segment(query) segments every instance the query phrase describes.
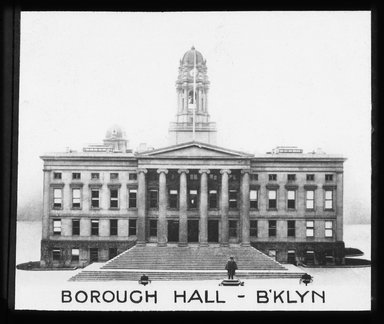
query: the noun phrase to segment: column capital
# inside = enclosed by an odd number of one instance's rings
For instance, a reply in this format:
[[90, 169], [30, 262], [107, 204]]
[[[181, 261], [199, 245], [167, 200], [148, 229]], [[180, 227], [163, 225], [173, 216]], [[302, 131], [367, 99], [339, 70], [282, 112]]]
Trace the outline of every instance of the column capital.
[[179, 174], [184, 173], [188, 174], [189, 172], [189, 170], [187, 169], [179, 169], [178, 172]]
[[227, 169], [222, 169], [221, 171], [220, 169], [220, 174], [225, 174], [223, 173], [231, 174], [231, 170]]
[[200, 169], [199, 172], [200, 174], [204, 173], [209, 174], [210, 172], [210, 170], [208, 169]]
[[241, 169], [241, 174], [245, 174], [246, 173], [250, 174], [251, 173], [251, 169]]
[[149, 171], [145, 168], [138, 168], [137, 171], [137, 173], [139, 173], [143, 172], [145, 174]]
[[159, 173], [163, 173], [167, 174], [168, 173], [168, 169], [162, 168], [161, 168], [157, 170], [157, 173], [161, 174]]

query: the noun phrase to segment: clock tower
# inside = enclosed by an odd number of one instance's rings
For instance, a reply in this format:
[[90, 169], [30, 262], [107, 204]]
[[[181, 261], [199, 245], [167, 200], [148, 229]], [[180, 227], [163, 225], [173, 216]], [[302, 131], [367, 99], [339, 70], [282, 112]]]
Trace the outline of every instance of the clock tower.
[[203, 57], [201, 53], [193, 47], [186, 52], [180, 62], [178, 78], [176, 82], [177, 102], [177, 109], [176, 122], [171, 122], [169, 130], [170, 145], [179, 144], [185, 142], [196, 141], [216, 145], [216, 124], [210, 121], [210, 117], [208, 113], [208, 96], [209, 83], [207, 73], [206, 61]]

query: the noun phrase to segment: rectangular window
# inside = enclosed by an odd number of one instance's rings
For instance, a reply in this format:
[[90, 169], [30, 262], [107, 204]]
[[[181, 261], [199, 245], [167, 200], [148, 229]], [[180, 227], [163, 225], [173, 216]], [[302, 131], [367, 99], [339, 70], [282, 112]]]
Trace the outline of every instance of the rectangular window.
[[109, 260], [117, 256], [117, 248], [109, 248], [109, 253], [108, 257], [109, 255]]
[[235, 174], [231, 173], [229, 176], [229, 181], [237, 181], [238, 179], [238, 178], [237, 174]]
[[91, 208], [99, 208], [99, 199], [100, 201], [99, 194], [99, 189], [92, 189], [91, 192]]
[[75, 172], [76, 173], [72, 173], [72, 179], [75, 180], [80, 180], [81, 178], [81, 173]]
[[61, 209], [62, 207], [62, 189], [55, 188], [54, 190], [53, 188], [53, 208], [56, 209]]
[[333, 222], [331, 221], [325, 221], [325, 237], [333, 237]]
[[314, 221], [307, 221], [306, 224], [306, 236], [309, 237], [314, 237]]
[[73, 219], [72, 222], [72, 234], [73, 236], [80, 235], [80, 220], [76, 219]]
[[110, 208], [117, 208], [119, 207], [118, 200], [119, 200], [118, 193], [118, 189], [110, 189]]
[[157, 236], [157, 220], [150, 220], [149, 227], [149, 233], [150, 231], [149, 235], [152, 236]]
[[251, 173], [250, 176], [250, 180], [253, 181], [258, 181], [258, 174]]
[[98, 255], [98, 248], [90, 248], [90, 260], [91, 264], [93, 262], [98, 262], [99, 258]]
[[60, 172], [54, 172], [53, 174], [53, 178], [56, 180], [58, 180], [62, 179], [62, 173]]
[[71, 251], [71, 261], [74, 262], [78, 262], [79, 260], [79, 248], [72, 248]]
[[295, 221], [293, 220], [288, 220], [287, 223], [287, 236], [290, 237], [295, 237], [295, 230], [296, 232]]
[[149, 193], [149, 198], [150, 208], [158, 208], [158, 190], [150, 190]]
[[91, 222], [91, 235], [98, 236], [99, 234], [99, 220], [92, 219]]
[[60, 261], [61, 259], [61, 249], [57, 248], [53, 248], [52, 251], [52, 260], [55, 261]]
[[313, 250], [307, 250], [305, 256], [305, 263], [308, 265], [313, 265], [315, 262], [315, 254]]
[[268, 221], [269, 225], [268, 234], [269, 232], [269, 237], [276, 237], [276, 233], [277, 229], [276, 224], [277, 223], [276, 220], [272, 220]]
[[330, 210], [334, 209], [333, 208], [333, 191], [331, 190], [326, 190], [325, 193], [325, 209]]
[[111, 219], [110, 222], [110, 236], [114, 236], [118, 235], [118, 220], [116, 219]]
[[129, 208], [136, 208], [137, 206], [137, 189], [129, 189]]
[[306, 193], [306, 209], [313, 210], [314, 208], [314, 190], [307, 190]]
[[258, 224], [257, 220], [250, 220], [250, 236], [253, 237], [257, 237], [258, 235]]
[[61, 235], [61, 219], [54, 219], [53, 222], [53, 235]]
[[235, 220], [229, 220], [229, 237], [233, 238], [236, 237], [237, 237], [237, 221]]
[[196, 173], [190, 173], [189, 175], [189, 179], [193, 181], [199, 180], [198, 179], [198, 174]]
[[129, 228], [128, 235], [131, 236], [135, 236], [136, 234], [136, 223], [137, 223], [135, 219], [130, 219], [129, 222]]
[[137, 173], [129, 173], [129, 179], [130, 181], [134, 181], [137, 180]]
[[309, 181], [314, 181], [315, 177], [315, 175], [313, 174], [307, 174], [306, 176], [306, 180]]
[[100, 174], [98, 173], [91, 173], [91, 180], [98, 180], [100, 178]]
[[189, 190], [189, 196], [188, 207], [192, 209], [193, 208], [197, 208], [197, 204], [198, 192], [197, 190]]
[[209, 179], [212, 180], [216, 181], [218, 179], [218, 175], [213, 173], [210, 173], [209, 175]]
[[117, 173], [110, 173], [110, 180], [117, 180], [119, 178], [119, 174]]
[[237, 190], [229, 190], [229, 208], [237, 208]]
[[209, 190], [209, 208], [212, 209], [216, 208], [218, 207], [217, 190]]
[[256, 190], [250, 190], [249, 195], [250, 193], [250, 208], [255, 209], [259, 208], [258, 207], [258, 191]]
[[178, 191], [176, 190], [170, 190], [169, 193], [169, 207], [174, 209], [178, 208]]
[[277, 191], [275, 190], [269, 190], [268, 193], [268, 208], [271, 209], [276, 209], [277, 207]]
[[72, 191], [72, 208], [80, 208], [81, 206], [81, 190], [78, 188], [73, 188]]
[[333, 181], [333, 174], [325, 174], [325, 181]]
[[296, 207], [295, 200], [296, 192], [293, 190], [288, 190], [287, 195], [287, 205], [288, 209], [295, 209]]
[[288, 250], [287, 257], [287, 262], [290, 264], [296, 264], [296, 255], [295, 250]]
[[296, 179], [296, 174], [288, 174], [288, 181], [295, 181]]
[[268, 252], [268, 256], [274, 260], [276, 260], [276, 250], [269, 250]]
[[276, 181], [277, 179], [277, 174], [269, 174], [269, 181]]

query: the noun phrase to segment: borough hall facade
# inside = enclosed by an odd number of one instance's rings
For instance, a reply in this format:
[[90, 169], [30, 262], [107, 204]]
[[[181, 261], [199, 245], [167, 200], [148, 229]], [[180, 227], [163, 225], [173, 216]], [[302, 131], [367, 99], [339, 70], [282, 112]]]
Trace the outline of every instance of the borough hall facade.
[[176, 118], [169, 126], [169, 145], [158, 149], [141, 148], [136, 151], [130, 150], [123, 129], [116, 125], [108, 129], [103, 143], [86, 147], [80, 152], [47, 153], [40, 157], [44, 160], [44, 188], [42, 225], [41, 266], [85, 266], [94, 261], [107, 261], [135, 245], [156, 245], [160, 248], [168, 245], [183, 246], [226, 246], [231, 245], [252, 246], [279, 262], [299, 264], [339, 264], [344, 262], [343, 223], [343, 165], [345, 158], [318, 152], [305, 153], [297, 147], [277, 147], [267, 154], [256, 155], [225, 148], [216, 144], [216, 124], [210, 121], [207, 98], [209, 87], [206, 62], [201, 53], [192, 47], [181, 59], [176, 87], [178, 102]]

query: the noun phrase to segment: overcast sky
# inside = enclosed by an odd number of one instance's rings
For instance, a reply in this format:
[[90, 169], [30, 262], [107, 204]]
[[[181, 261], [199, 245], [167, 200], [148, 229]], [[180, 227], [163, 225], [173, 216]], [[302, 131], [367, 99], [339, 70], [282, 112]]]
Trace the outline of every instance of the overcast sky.
[[370, 12], [307, 12], [242, 12], [176, 13], [22, 12], [21, 23], [19, 137], [19, 206], [37, 195], [42, 197], [43, 165], [39, 156], [45, 152], [65, 151], [66, 147], [79, 150], [88, 143], [101, 143], [108, 127], [117, 123], [124, 128], [133, 150], [143, 141], [156, 148], [168, 145], [167, 139], [169, 122], [175, 119], [177, 99], [175, 87], [180, 59], [193, 44], [207, 61], [210, 86], [208, 108], [212, 121], [217, 122], [218, 145], [251, 153], [264, 153], [279, 145], [297, 145], [306, 152], [320, 147], [327, 153], [340, 154], [348, 158], [345, 164], [345, 216], [359, 208], [370, 213], [370, 141], [371, 137]]

